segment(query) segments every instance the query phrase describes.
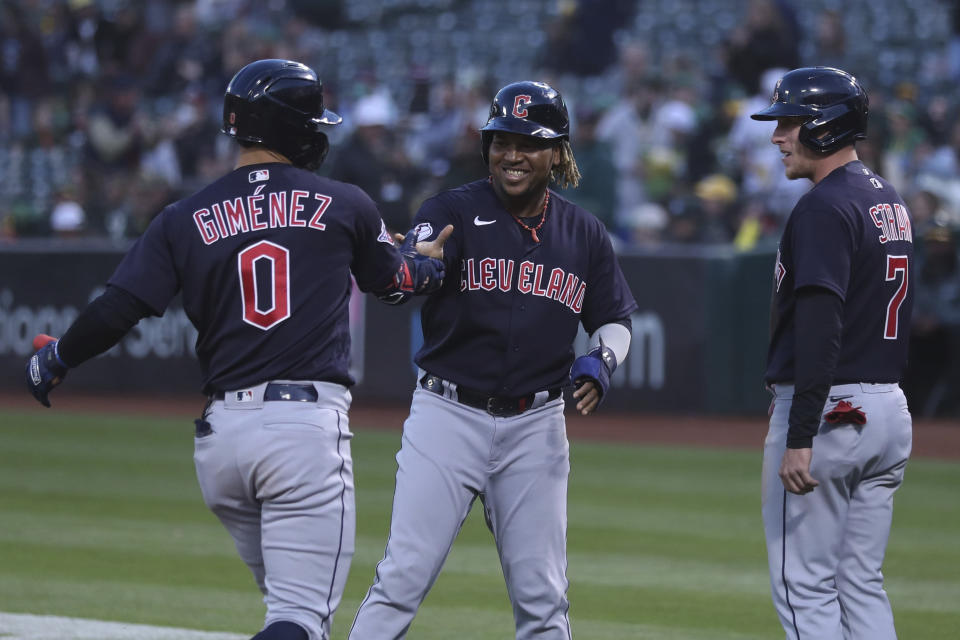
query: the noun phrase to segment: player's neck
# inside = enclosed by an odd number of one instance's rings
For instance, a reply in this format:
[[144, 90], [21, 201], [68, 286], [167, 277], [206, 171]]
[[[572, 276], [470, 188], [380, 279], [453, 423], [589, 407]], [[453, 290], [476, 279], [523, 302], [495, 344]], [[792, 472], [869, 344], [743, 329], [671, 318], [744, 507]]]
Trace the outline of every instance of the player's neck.
[[546, 194], [546, 190], [534, 195], [525, 194], [518, 196], [512, 196], [508, 194], [501, 188], [494, 187], [499, 199], [507, 212], [519, 218], [525, 218], [537, 216], [543, 213]]
[[813, 183], [818, 183], [837, 168], [859, 159], [854, 146], [847, 146], [823, 159], [817, 164], [813, 178]]
[[291, 164], [290, 160], [283, 155], [273, 150], [258, 146], [242, 148], [236, 164], [235, 168], [256, 164], [273, 163], [280, 163]]

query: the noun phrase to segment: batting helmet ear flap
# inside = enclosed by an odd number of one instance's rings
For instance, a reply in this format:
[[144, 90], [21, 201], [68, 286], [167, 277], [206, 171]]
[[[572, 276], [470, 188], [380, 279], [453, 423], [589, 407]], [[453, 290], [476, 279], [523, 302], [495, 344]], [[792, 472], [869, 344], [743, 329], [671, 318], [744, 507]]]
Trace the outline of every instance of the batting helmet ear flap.
[[819, 114], [802, 125], [799, 134], [799, 141], [809, 148], [824, 153], [849, 143], [856, 139], [862, 139], [866, 137], [864, 122], [862, 131], [851, 134], [858, 126], [848, 106], [842, 103], [829, 106], [820, 110]]

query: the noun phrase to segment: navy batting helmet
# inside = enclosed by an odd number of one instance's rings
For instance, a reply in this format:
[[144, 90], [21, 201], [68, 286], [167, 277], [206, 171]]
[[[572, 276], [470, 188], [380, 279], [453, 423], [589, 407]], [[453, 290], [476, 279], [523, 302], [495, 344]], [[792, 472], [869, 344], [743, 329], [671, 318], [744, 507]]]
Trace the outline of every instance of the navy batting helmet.
[[315, 72], [304, 64], [288, 60], [265, 59], [250, 63], [237, 72], [228, 85], [224, 99], [222, 132], [243, 142], [260, 144], [284, 155], [296, 166], [314, 171], [322, 164], [329, 146], [322, 126], [339, 124], [342, 120], [340, 116], [324, 108], [322, 84]]
[[501, 131], [521, 134], [544, 139], [569, 139], [569, 119], [566, 106], [559, 92], [543, 82], [523, 81], [507, 85], [497, 93], [491, 105], [488, 121], [481, 129], [482, 143], [482, 156], [485, 164], [488, 163], [488, 153], [494, 132]]
[[830, 67], [808, 67], [793, 70], [785, 74], [778, 82], [774, 91], [772, 103], [766, 108], [750, 116], [756, 120], [775, 120], [782, 117], [798, 117], [806, 119], [798, 134], [802, 144], [825, 155], [866, 137], [868, 114], [868, 96], [854, 76], [842, 70]]

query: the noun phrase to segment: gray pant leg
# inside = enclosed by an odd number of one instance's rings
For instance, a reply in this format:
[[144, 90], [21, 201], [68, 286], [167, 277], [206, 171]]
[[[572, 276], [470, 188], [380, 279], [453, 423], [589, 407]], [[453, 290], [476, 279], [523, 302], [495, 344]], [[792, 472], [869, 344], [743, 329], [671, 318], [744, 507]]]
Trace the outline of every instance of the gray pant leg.
[[488, 417], [430, 392], [418, 390], [414, 393], [410, 415], [404, 424], [402, 444], [397, 456], [398, 468], [389, 536], [384, 557], [378, 565], [375, 580], [358, 610], [349, 637], [353, 640], [390, 640], [404, 638], [420, 605], [435, 581], [476, 496], [485, 476], [491, 436]]
[[197, 440], [195, 455], [197, 472], [205, 502], [224, 524], [265, 595], [267, 610], [265, 625], [280, 620], [295, 622], [308, 630], [311, 640], [327, 639], [333, 615], [341, 599], [354, 548], [355, 514], [349, 427], [345, 411], [292, 402], [270, 402], [257, 409], [231, 410], [216, 403], [207, 418], [215, 433]]
[[488, 522], [495, 537], [507, 588], [514, 612], [517, 639], [570, 640], [571, 634], [568, 611], [566, 567], [567, 488], [570, 465], [562, 401], [514, 418], [497, 420], [497, 451], [504, 455], [489, 480], [484, 495]]
[[821, 484], [813, 492], [800, 496], [785, 491], [778, 475], [786, 444], [787, 419], [791, 402], [789, 398], [777, 398], [764, 450], [763, 473], [763, 516], [767, 546], [772, 599], [788, 640], [842, 640], [841, 615], [835, 579], [845, 517], [847, 496], [844, 484], [814, 471], [828, 450], [838, 451], [849, 446], [839, 442], [827, 446], [822, 434], [816, 437], [811, 472]]
[[218, 518], [230, 535], [241, 558], [250, 569], [261, 592], [266, 593], [264, 564], [261, 549], [261, 520], [260, 505], [248, 494], [246, 485], [235, 460], [237, 431], [218, 428], [218, 431], [202, 438], [195, 438], [195, 450], [194, 457], [197, 477], [205, 504]]
[[912, 428], [905, 397], [899, 390], [892, 393], [862, 395], [868, 411], [871, 440], [864, 440], [865, 451], [861, 457], [872, 461], [864, 470], [851, 499], [837, 579], [841, 602], [844, 640], [895, 640], [896, 636], [892, 610], [884, 587], [881, 569], [892, 523], [894, 493], [901, 486], [912, 443]]
[[[355, 529], [355, 503], [350, 438], [346, 414], [338, 415], [331, 411], [332, 421], [316, 425], [281, 421], [264, 425], [271, 439], [290, 438], [295, 446], [283, 446], [282, 455], [270, 456], [261, 461], [256, 473], [263, 478], [278, 478], [279, 482], [263, 482], [257, 497], [262, 503], [262, 553], [265, 566], [267, 594], [265, 600], [267, 607], [266, 625], [283, 620], [298, 622], [311, 632], [311, 640], [328, 638], [333, 617], [342, 597], [354, 551]], [[311, 432], [308, 440], [303, 438], [303, 430], [321, 427], [321, 433]]]

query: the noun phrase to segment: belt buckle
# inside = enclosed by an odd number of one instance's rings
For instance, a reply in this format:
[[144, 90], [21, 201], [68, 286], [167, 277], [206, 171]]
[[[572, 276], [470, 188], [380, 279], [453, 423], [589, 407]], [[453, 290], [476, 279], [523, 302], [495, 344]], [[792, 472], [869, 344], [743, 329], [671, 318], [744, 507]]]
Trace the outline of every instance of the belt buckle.
[[505, 400], [494, 396], [487, 398], [486, 407], [487, 413], [496, 417], [511, 417], [517, 415], [523, 412], [518, 410], [516, 403], [510, 403]]
[[443, 393], [442, 383], [439, 378], [430, 374], [426, 374], [421, 381], [421, 387], [434, 393], [442, 395]]

